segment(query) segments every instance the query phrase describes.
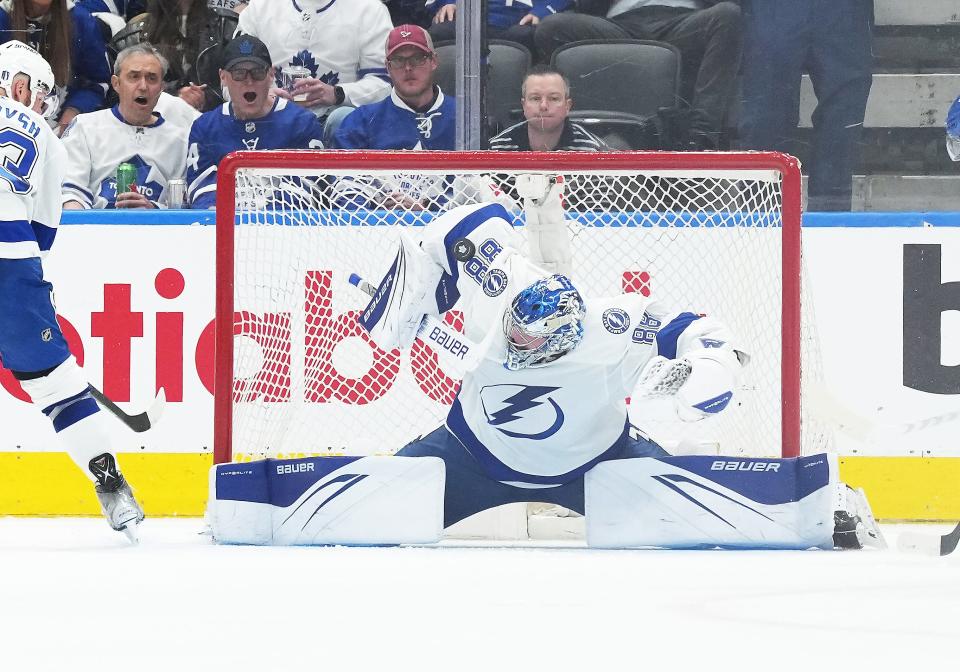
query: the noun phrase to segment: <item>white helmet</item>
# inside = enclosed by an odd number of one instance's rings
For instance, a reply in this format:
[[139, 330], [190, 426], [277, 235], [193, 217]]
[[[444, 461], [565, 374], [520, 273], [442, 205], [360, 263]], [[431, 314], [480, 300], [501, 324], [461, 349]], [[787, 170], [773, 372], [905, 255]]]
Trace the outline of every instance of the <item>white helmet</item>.
[[38, 93], [45, 95], [41, 112], [45, 118], [50, 119], [56, 114], [59, 104], [54, 76], [50, 65], [35, 49], [20, 41], [12, 40], [0, 45], [0, 86], [7, 90], [7, 95], [11, 97], [13, 80], [19, 74], [25, 74], [30, 80], [29, 87], [32, 94], [28, 107], [32, 107], [34, 96]]

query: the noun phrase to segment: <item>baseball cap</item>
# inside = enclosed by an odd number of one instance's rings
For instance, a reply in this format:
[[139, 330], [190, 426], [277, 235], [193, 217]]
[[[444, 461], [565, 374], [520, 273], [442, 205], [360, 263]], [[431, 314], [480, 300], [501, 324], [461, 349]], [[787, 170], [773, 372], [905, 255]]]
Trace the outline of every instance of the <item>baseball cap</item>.
[[405, 46], [412, 46], [429, 53], [433, 53], [434, 49], [433, 42], [428, 32], [422, 27], [410, 24], [403, 24], [392, 29], [388, 35], [386, 46], [386, 57], [388, 58], [399, 48]]
[[249, 61], [270, 69], [272, 62], [268, 49], [264, 43], [256, 37], [248, 35], [240, 35], [231, 40], [224, 49], [223, 56], [223, 69], [228, 70], [238, 63]]

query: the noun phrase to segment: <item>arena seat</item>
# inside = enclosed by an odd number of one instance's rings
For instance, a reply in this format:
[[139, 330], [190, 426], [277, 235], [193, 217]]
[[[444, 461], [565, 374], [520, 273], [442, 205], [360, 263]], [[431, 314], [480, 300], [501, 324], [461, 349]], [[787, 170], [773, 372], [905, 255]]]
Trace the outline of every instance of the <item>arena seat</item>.
[[[486, 113], [491, 125], [491, 135], [523, 119], [519, 114], [522, 82], [532, 63], [532, 56], [529, 50], [519, 43], [503, 40], [488, 40], [489, 54], [489, 68], [486, 79]], [[439, 42], [435, 46], [439, 62], [435, 80], [445, 95], [456, 96], [456, 63], [458, 51], [454, 42]]]

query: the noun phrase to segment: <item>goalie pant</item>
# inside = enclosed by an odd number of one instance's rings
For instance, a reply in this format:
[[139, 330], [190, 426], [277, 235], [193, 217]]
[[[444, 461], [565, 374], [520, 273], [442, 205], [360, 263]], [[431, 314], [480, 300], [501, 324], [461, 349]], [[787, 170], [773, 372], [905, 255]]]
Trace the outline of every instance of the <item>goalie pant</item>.
[[[492, 481], [483, 476], [464, 449], [439, 429], [430, 440], [445, 448], [445, 457], [323, 457], [215, 465], [211, 470], [208, 521], [218, 543], [368, 545], [437, 542], [444, 527], [471, 513], [504, 503], [537, 500], [557, 503], [585, 513], [588, 546], [606, 548], [662, 547], [667, 548], [768, 548], [781, 549], [832, 548], [834, 506], [838, 483], [836, 456], [820, 455], [789, 459], [745, 459], [713, 456], [649, 457], [614, 459], [597, 464], [587, 475], [562, 486], [531, 490]], [[625, 453], [651, 447], [638, 437], [625, 442]]]

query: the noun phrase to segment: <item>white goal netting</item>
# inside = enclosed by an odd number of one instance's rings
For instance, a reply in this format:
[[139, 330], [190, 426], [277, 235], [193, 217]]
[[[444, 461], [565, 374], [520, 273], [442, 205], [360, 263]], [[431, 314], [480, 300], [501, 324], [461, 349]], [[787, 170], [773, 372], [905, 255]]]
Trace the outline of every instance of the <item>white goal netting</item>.
[[[509, 155], [486, 153], [463, 160], [456, 154], [425, 156], [408, 153], [377, 155], [376, 162], [336, 152], [267, 154], [246, 168], [241, 160], [232, 177], [235, 193], [222, 195], [217, 209], [235, 213], [234, 223], [221, 216], [218, 226], [219, 284], [232, 280], [232, 289], [218, 305], [218, 330], [233, 328], [218, 340], [218, 381], [233, 380], [230, 392], [217, 385], [217, 459], [270, 455], [390, 453], [440, 425], [458, 387], [457, 372], [445, 370], [434, 353], [418, 341], [409, 353], [385, 352], [372, 343], [355, 321], [369, 299], [347, 281], [352, 272], [377, 282], [392, 260], [400, 226], [417, 236], [434, 217], [453, 206], [496, 198], [510, 206], [516, 174], [525, 172], [564, 176], [566, 219], [574, 253], [573, 281], [585, 297], [638, 291], [674, 306], [720, 317], [739, 336], [752, 358], [729, 409], [718, 418], [683, 426], [633, 416], [631, 420], [674, 450], [765, 456], [782, 454], [785, 422], [788, 443], [798, 443], [793, 427], [802, 374], [809, 379], [820, 374], [813, 323], [804, 312], [803, 329], [784, 320], [783, 307], [801, 303], [800, 279], [784, 284], [784, 267], [799, 276], [799, 237], [784, 234], [800, 222], [784, 220], [784, 169], [754, 168], [747, 154], [736, 168], [716, 168], [704, 154], [702, 164], [677, 168], [668, 155], [637, 155], [634, 168], [628, 153], [552, 157], [543, 168]], [[812, 429], [802, 435], [803, 452], [823, 447], [825, 437]], [[515, 227], [523, 233], [524, 213], [519, 205], [511, 209]], [[454, 308], [444, 318], [456, 326], [463, 316]]]

